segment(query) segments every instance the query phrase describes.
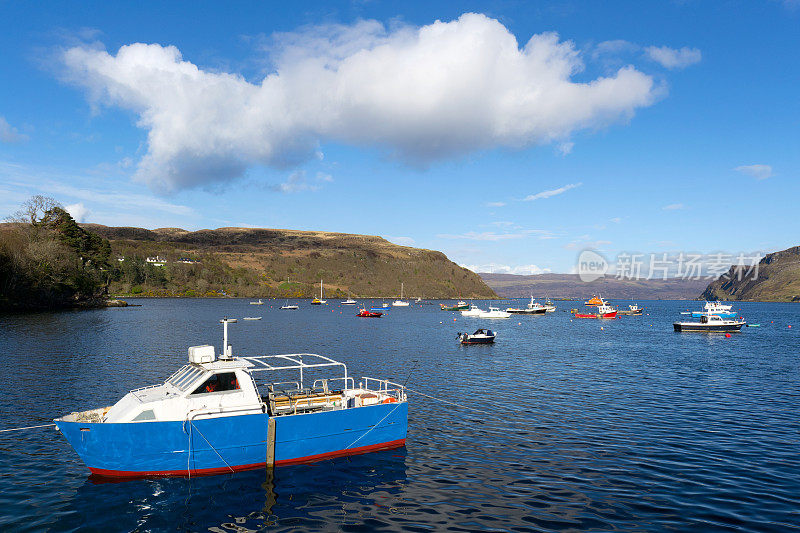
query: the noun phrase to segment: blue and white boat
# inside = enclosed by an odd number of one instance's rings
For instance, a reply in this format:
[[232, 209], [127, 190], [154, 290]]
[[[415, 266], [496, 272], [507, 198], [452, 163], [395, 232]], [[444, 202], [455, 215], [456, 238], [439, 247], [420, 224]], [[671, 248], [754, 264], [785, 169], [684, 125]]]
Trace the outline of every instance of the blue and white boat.
[[717, 301], [706, 301], [703, 311], [692, 311], [691, 316], [695, 318], [705, 316], [709, 316], [713, 315], [718, 316], [723, 319], [735, 318], [737, 315], [735, 311], [731, 311], [733, 305], [727, 305]]
[[113, 477], [178, 476], [213, 474], [300, 463], [403, 446], [406, 440], [408, 408], [405, 387], [389, 381], [366, 377], [357, 383], [348, 373], [346, 365], [324, 356], [309, 353], [242, 357], [234, 357], [227, 338], [227, 325], [237, 320], [224, 319], [224, 352], [218, 356], [211, 345], [189, 347], [189, 363], [160, 384], [130, 391], [114, 405], [70, 414], [55, 420], [56, 425], [93, 474]]

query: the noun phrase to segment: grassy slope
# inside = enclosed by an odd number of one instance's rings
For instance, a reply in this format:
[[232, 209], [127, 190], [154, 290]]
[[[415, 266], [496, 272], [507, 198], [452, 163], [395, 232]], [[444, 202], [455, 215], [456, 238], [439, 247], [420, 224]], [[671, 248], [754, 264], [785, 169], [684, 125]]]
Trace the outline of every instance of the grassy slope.
[[[440, 252], [395, 245], [379, 237], [337, 233], [266, 229], [228, 228], [191, 232], [173, 228], [146, 230], [139, 228], [115, 228], [91, 224], [85, 226], [109, 239], [116, 255], [142, 257], [161, 255], [170, 261], [168, 268], [176, 274], [163, 290], [179, 294], [199, 279], [207, 279], [209, 289], [221, 284], [228, 294], [243, 296], [284, 296], [309, 297], [319, 292], [319, 280], [324, 279], [326, 296], [389, 297], [399, 296], [401, 281], [405, 284], [405, 297], [447, 298], [456, 297], [495, 297], [494, 292], [474, 273], [455, 264]], [[190, 257], [202, 261], [199, 265], [185, 266], [172, 263], [180, 257]], [[211, 272], [211, 265], [222, 265], [226, 272], [216, 275]], [[130, 288], [118, 283], [111, 291], [122, 292]]]
[[703, 294], [705, 298], [714, 299], [764, 301], [800, 301], [800, 246], [769, 254], [758, 264], [758, 275], [756, 279], [752, 279], [752, 273], [744, 272], [740, 277], [733, 266], [726, 275], [711, 283]]

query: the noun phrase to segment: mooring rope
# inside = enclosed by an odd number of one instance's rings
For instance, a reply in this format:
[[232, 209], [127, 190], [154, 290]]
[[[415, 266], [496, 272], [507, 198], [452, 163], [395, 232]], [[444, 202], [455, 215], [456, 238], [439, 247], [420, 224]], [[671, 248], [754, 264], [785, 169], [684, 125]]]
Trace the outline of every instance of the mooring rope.
[[211, 448], [225, 464], [230, 470], [231, 472], [235, 472], [234, 470], [228, 463], [219, 453], [198, 428], [194, 428], [192, 423], [190, 420], [190, 428], [198, 431], [198, 432]]
[[374, 425], [366, 432], [364, 433], [344, 449], [349, 449], [356, 443], [377, 427], [387, 418], [402, 405], [403, 402], [398, 402], [394, 409], [393, 409], [378, 422]]
[[19, 431], [24, 430], [37, 428], [50, 427], [56, 426], [55, 422], [50, 424], [48, 424], [31, 426], [15, 428], [5, 429], [0, 430], [0, 433], [5, 432]]
[[449, 401], [444, 399], [435, 397], [422, 392], [411, 389], [406, 386], [406, 390], [413, 393], [418, 394], [431, 399], [434, 400], [461, 408], [485, 414], [492, 414], [490, 412]]

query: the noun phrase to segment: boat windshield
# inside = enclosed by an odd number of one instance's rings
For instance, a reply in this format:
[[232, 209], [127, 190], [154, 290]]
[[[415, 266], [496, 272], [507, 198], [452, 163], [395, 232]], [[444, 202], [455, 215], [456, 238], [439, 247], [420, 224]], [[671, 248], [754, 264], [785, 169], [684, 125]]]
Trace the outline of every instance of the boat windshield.
[[193, 365], [186, 365], [178, 371], [169, 378], [168, 378], [166, 382], [174, 386], [180, 390], [183, 391], [187, 390], [190, 385], [193, 384], [198, 377], [205, 373], [205, 370]]

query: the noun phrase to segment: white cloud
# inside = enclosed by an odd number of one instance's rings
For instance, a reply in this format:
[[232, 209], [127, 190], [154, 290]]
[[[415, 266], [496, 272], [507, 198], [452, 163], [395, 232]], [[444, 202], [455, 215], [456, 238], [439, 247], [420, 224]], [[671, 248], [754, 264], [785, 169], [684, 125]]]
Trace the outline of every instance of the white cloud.
[[563, 248], [572, 250], [580, 248], [583, 249], [601, 249], [605, 246], [612, 244], [611, 241], [603, 240], [598, 240], [592, 241], [579, 239], [566, 244]]
[[674, 210], [680, 210], [685, 208], [683, 207], [685, 207], [683, 203], [675, 203], [667, 205], [666, 205], [661, 208], [664, 210], [669, 210], [667, 211]]
[[582, 185], [582, 183], [578, 183], [576, 184], [568, 184], [562, 187], [556, 189], [543, 191], [538, 193], [527, 196], [522, 200], [526, 201], [532, 201], [540, 199], [544, 199], [552, 197], [563, 193], [571, 189], [576, 188]]
[[616, 40], [610, 40], [601, 42], [596, 45], [592, 51], [592, 58], [595, 60], [601, 59], [607, 56], [614, 56], [626, 53], [635, 52], [639, 50], [639, 45], [624, 40], [618, 39]]
[[408, 163], [419, 165], [480, 150], [563, 142], [578, 130], [594, 130], [631, 117], [636, 109], [653, 104], [657, 92], [652, 78], [630, 66], [582, 83], [571, 79], [584, 65], [572, 41], [560, 41], [556, 33], [537, 34], [522, 46], [501, 22], [480, 14], [468, 13], [451, 22], [437, 22], [421, 27], [399, 26], [388, 29], [376, 21], [360, 21], [350, 26], [330, 25], [275, 36], [272, 58], [273, 70], [263, 79], [253, 84], [238, 74], [205, 70], [183, 59], [177, 47], [137, 43], [123, 46], [114, 54], [91, 47], [69, 47], [62, 56], [67, 81], [85, 88], [93, 105], [119, 106], [138, 114], [137, 125], [148, 132], [147, 152], [139, 162], [135, 177], [159, 191], [189, 188], [240, 177], [248, 167], [261, 164], [284, 168], [315, 157], [323, 141], [378, 147]]
[[386, 240], [395, 244], [403, 246], [414, 246], [416, 242], [413, 238], [406, 236], [385, 236]]
[[505, 202], [501, 202], [497, 201], [499, 202], [489, 202], [486, 204], [488, 208], [489, 207], [502, 207], [506, 205], [506, 203]]
[[500, 234], [493, 232], [477, 232], [472, 231], [462, 234], [455, 235], [453, 234], [438, 234], [436, 237], [446, 239], [460, 239], [480, 241], [499, 241], [513, 239], [518, 239], [524, 237], [525, 235], [521, 233], [508, 233]]
[[493, 263], [489, 263], [487, 264], [474, 264], [470, 265], [462, 264], [461, 266], [474, 272], [491, 273], [500, 273], [522, 275], [533, 275], [551, 272], [551, 270], [546, 268], [541, 268], [535, 264], [514, 266]]
[[500, 241], [524, 238], [533, 235], [538, 236], [541, 240], [555, 238], [554, 234], [548, 230], [534, 229], [525, 229], [514, 233], [497, 233], [489, 231], [485, 232], [479, 232], [471, 231], [461, 234], [438, 234], [436, 237], [446, 239], [458, 239], [480, 241]]
[[700, 49], [684, 47], [680, 49], [675, 49], [665, 46], [658, 47], [654, 46], [650, 46], [645, 49], [645, 53], [648, 58], [660, 64], [664, 67], [670, 69], [681, 69], [701, 61], [702, 55]]
[[574, 142], [565, 142], [558, 144], [556, 148], [560, 155], [565, 156], [571, 153], [574, 146]]
[[610, 219], [610, 221], [617, 224], [621, 222], [622, 220], [622, 218], [620, 217], [614, 217]]
[[298, 170], [290, 174], [286, 182], [270, 186], [271, 189], [277, 192], [288, 193], [304, 192], [307, 191], [313, 192], [322, 188], [322, 183], [333, 182], [332, 176], [321, 172], [317, 172], [315, 182], [309, 182], [306, 177], [306, 172], [303, 170]]
[[767, 179], [773, 175], [773, 170], [770, 165], [762, 164], [754, 164], [752, 165], [748, 165], [736, 167], [734, 170], [753, 177], [759, 180]]
[[90, 210], [82, 203], [76, 203], [74, 204], [66, 205], [65, 209], [72, 217], [75, 221], [81, 223], [86, 222], [86, 219], [90, 212]]
[[12, 143], [26, 141], [29, 137], [26, 135], [19, 133], [16, 128], [12, 127], [3, 116], [0, 116], [0, 142], [7, 143]]

